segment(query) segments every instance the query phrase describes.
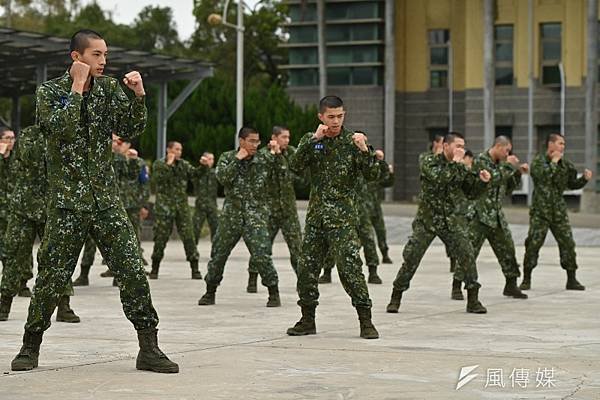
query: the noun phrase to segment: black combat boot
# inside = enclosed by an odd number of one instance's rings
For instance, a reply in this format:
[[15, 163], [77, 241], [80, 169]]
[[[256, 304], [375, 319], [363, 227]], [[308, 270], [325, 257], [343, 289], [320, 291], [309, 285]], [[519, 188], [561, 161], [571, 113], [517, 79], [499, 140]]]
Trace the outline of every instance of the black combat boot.
[[478, 297], [479, 288], [475, 288], [473, 289], [467, 289], [467, 296], [468, 300], [466, 310], [468, 313], [472, 313], [481, 314], [487, 313], [487, 309], [479, 302]]
[[9, 296], [5, 296], [3, 295], [1, 296], [0, 297], [0, 321], [5, 321], [7, 320], [10, 313], [13, 298]]
[[[101, 277], [114, 277], [114, 276], [113, 272], [109, 269], [107, 269], [107, 270], [101, 273], [100, 274]], [[104, 265], [104, 260], [103, 263]]]
[[21, 297], [30, 297], [32, 296], [32, 292], [31, 291], [27, 286], [26, 281], [22, 281], [18, 292], [18, 296]]
[[330, 269], [323, 269], [323, 273], [322, 274], [320, 278], [319, 276], [318, 283], [321, 284], [325, 284], [330, 283], [332, 282], [331, 273], [332, 270]]
[[23, 344], [17, 356], [12, 360], [11, 367], [11, 371], [24, 371], [31, 370], [38, 367], [39, 350], [42, 339], [43, 333], [31, 333], [25, 330], [23, 338]]
[[152, 264], [151, 271], [149, 275], [149, 279], [158, 279], [158, 275], [159, 271], [160, 263], [159, 261], [152, 260]]
[[397, 289], [393, 289], [390, 302], [387, 307], [386, 311], [389, 313], [398, 313], [399, 308], [401, 303], [402, 294], [403, 292]]
[[258, 273], [254, 272], [249, 272], [247, 288], [246, 289], [247, 293], [257, 293], [257, 283]]
[[136, 361], [136, 369], [156, 372], [161, 373], [178, 373], [179, 369], [178, 365], [170, 360], [160, 349], [157, 342], [157, 329], [153, 328], [142, 329], [137, 331], [139, 345], [140, 349]]
[[268, 302], [266, 303], [266, 307], [280, 307], [281, 305], [280, 297], [278, 287], [279, 286], [276, 285], [268, 287], [269, 296], [268, 298]]
[[454, 278], [452, 284], [451, 299], [456, 300], [464, 300], [464, 298], [463, 293], [461, 289], [462, 281], [455, 279]]
[[202, 275], [200, 271], [199, 270], [198, 264], [198, 260], [192, 260], [194, 261], [190, 261], [191, 275], [191, 279], [197, 280], [201, 280], [202, 279]]
[[59, 322], [75, 323], [79, 323], [80, 319], [74, 312], [70, 307], [70, 296], [63, 295], [59, 300], [57, 307], [56, 321]]
[[506, 278], [506, 283], [503, 291], [503, 295], [505, 296], [509, 296], [515, 298], [522, 299], [526, 299], [528, 298], [527, 294], [523, 293], [517, 285], [517, 279], [516, 277], [512, 277], [510, 278]]
[[382, 251], [382, 263], [387, 264], [393, 264], [393, 262], [389, 256], [387, 248], [385, 251]]
[[199, 299], [198, 304], [199, 305], [213, 305], [215, 304], [215, 300], [217, 285], [207, 284], [206, 287], [206, 293]]
[[114, 287], [118, 287], [118, 283], [115, 276], [114, 278], [113, 276], [112, 285]]
[[585, 286], [578, 282], [576, 278], [576, 270], [567, 270], [567, 274], [568, 278], [566, 285], [566, 289], [569, 290], [578, 290], [582, 291], [585, 290]]
[[523, 274], [523, 279], [521, 284], [520, 287], [521, 290], [530, 290], [531, 286], [531, 276], [532, 270], [530, 269], [524, 269]]
[[87, 266], [81, 265], [81, 269], [79, 277], [75, 280], [73, 282], [73, 286], [88, 286], [89, 284], [89, 273], [91, 266]]
[[356, 307], [360, 323], [360, 337], [367, 339], [375, 339], [379, 338], [378, 332], [372, 323], [371, 310], [370, 308], [362, 307]]
[[316, 306], [301, 306], [302, 318], [292, 327], [287, 329], [287, 334], [291, 336], [300, 336], [307, 335], [316, 334], [315, 316], [315, 312]]
[[380, 277], [378, 276], [377, 271], [377, 266], [370, 266], [368, 267], [369, 271], [368, 283], [375, 284], [382, 284], [382, 281]]

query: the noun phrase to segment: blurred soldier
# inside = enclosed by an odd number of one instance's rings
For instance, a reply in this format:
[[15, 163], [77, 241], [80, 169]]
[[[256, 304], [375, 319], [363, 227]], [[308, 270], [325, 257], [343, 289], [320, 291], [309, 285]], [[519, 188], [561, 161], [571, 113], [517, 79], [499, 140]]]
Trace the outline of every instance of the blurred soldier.
[[4, 260], [4, 235], [6, 231], [9, 215], [10, 194], [13, 188], [14, 180], [10, 173], [13, 160], [13, 149], [15, 142], [15, 133], [9, 127], [0, 127], [0, 260]]
[[30, 370], [38, 366], [39, 351], [43, 333], [50, 325], [50, 318], [74, 271], [79, 253], [88, 234], [94, 239], [116, 277], [125, 314], [137, 330], [140, 349], [136, 362], [136, 369], [173, 373], [178, 372], [178, 365], [170, 361], [157, 345], [157, 332], [158, 316], [152, 304], [149, 287], [140, 258], [134, 231], [121, 204], [112, 164], [110, 133], [115, 131], [126, 137], [139, 135], [144, 131], [147, 115], [144, 89], [141, 75], [135, 71], [125, 74], [122, 83], [134, 92], [130, 100], [117, 80], [102, 75], [106, 63], [107, 45], [99, 34], [89, 30], [81, 30], [73, 35], [70, 45], [72, 64], [63, 76], [43, 83], [37, 90], [36, 102], [38, 121], [47, 146], [48, 201], [46, 226], [38, 255], [38, 274], [31, 301], [21, 349], [10, 366], [13, 371]]
[[[12, 300], [24, 283], [32, 277], [32, 252], [36, 235], [42, 239], [46, 220], [46, 201], [47, 185], [44, 140], [37, 126], [30, 126], [20, 131], [18, 144], [15, 149], [15, 156], [14, 163], [11, 169], [15, 178], [15, 186], [10, 199], [10, 213], [6, 235], [5, 250], [6, 255], [0, 288], [0, 322], [7, 319], [11, 308]], [[60, 322], [80, 322], [79, 318], [72, 310], [69, 304], [73, 291], [70, 281], [58, 303], [56, 320]]]
[[[216, 176], [225, 191], [225, 199], [215, 236], [213, 240], [206, 281], [206, 292], [199, 301], [199, 305], [215, 305], [216, 290], [223, 278], [225, 264], [232, 250], [242, 237], [261, 278], [263, 285], [267, 287], [269, 292], [267, 307], [277, 307], [281, 305], [278, 287], [278, 276], [273, 264], [271, 254], [272, 246], [268, 226], [269, 211], [268, 206], [267, 190], [269, 171], [274, 160], [274, 156], [271, 152], [261, 153], [256, 152], [261, 141], [258, 133], [254, 128], [244, 127], [238, 132], [239, 142], [239, 149], [226, 152], [220, 156], [216, 170]], [[277, 144], [271, 142], [274, 152], [279, 151]]]
[[472, 197], [484, 191], [486, 184], [490, 179], [490, 174], [487, 170], [475, 171], [468, 170], [463, 162], [465, 138], [459, 132], [449, 132], [444, 139], [442, 153], [421, 159], [421, 191], [418, 211], [412, 225], [413, 231], [403, 251], [404, 262], [398, 273], [393, 285], [391, 300], [386, 312], [397, 313], [400, 305], [402, 293], [409, 288], [410, 282], [431, 242], [437, 236], [443, 241], [452, 258], [456, 259], [458, 263], [455, 275], [457, 279], [464, 282], [468, 293], [467, 313], [484, 313], [488, 310], [478, 301], [478, 293], [480, 285], [477, 281], [477, 273], [473, 249], [470, 239], [466, 220], [461, 211], [460, 204], [463, 194]]
[[578, 178], [576, 169], [570, 161], [564, 158], [565, 140], [561, 134], [553, 133], [548, 136], [546, 152], [537, 155], [531, 164], [531, 175], [534, 185], [533, 200], [530, 212], [530, 220], [528, 236], [525, 243], [524, 270], [524, 277], [520, 287], [523, 290], [529, 290], [531, 286], [531, 274], [538, 261], [539, 252], [549, 229], [558, 243], [561, 267], [566, 270], [568, 279], [566, 285], [566, 290], [585, 290], [584, 286], [577, 281], [576, 276], [577, 265], [576, 260], [575, 245], [568, 217], [566, 203], [562, 195], [565, 190], [575, 190], [584, 187], [592, 177], [592, 171], [585, 169], [582, 176]]
[[[290, 159], [294, 156], [296, 149], [289, 145], [290, 137], [289, 129], [276, 125], [273, 129], [270, 144], [258, 151], [262, 153], [270, 152], [274, 159], [269, 172], [267, 190], [269, 213], [268, 229], [272, 244], [279, 230], [281, 230], [289, 250], [292, 269], [297, 273], [297, 265], [300, 254], [301, 242], [301, 228], [296, 206], [296, 197], [294, 187], [294, 180], [299, 178], [289, 169]], [[249, 278], [246, 292], [253, 293], [257, 292], [257, 285], [258, 269], [251, 257], [249, 265]]]
[[154, 161], [152, 175], [156, 190], [156, 200], [154, 208], [154, 223], [153, 227], [154, 241], [154, 247], [152, 255], [152, 269], [150, 273], [150, 279], [157, 279], [158, 277], [160, 263], [164, 256], [164, 249], [174, 226], [176, 224], [178, 233], [183, 243], [186, 257], [191, 266], [191, 279], [203, 279], [198, 267], [199, 254], [197, 250], [192, 223], [192, 217], [187, 194], [188, 182], [193, 181], [196, 171], [188, 161], [181, 159], [183, 148], [180, 142], [172, 141], [167, 144], [167, 153], [165, 158]]
[[371, 310], [372, 304], [362, 269], [362, 262], [359, 255], [360, 245], [357, 228], [359, 223], [356, 203], [356, 178], [362, 175], [367, 181], [378, 179], [378, 170], [374, 153], [368, 146], [365, 135], [347, 130], [343, 125], [345, 114], [342, 100], [336, 96], [327, 96], [320, 100], [318, 116], [321, 122], [315, 133], [307, 133], [300, 141], [296, 154], [291, 163], [292, 170], [298, 173], [309, 169], [311, 177], [311, 189], [301, 256], [298, 267], [297, 289], [299, 297], [298, 304], [301, 308], [302, 317], [295, 325], [287, 330], [287, 334], [294, 336], [316, 334], [315, 312], [319, 297], [318, 282], [319, 273], [328, 251], [334, 251], [334, 259], [343, 287], [352, 299], [352, 305], [356, 308], [360, 323], [360, 336], [367, 339], [374, 339], [380, 337], [371, 320]]
[[213, 168], [215, 159], [213, 153], [205, 152], [202, 156], [199, 163], [199, 172], [193, 181], [194, 193], [196, 197], [195, 204], [195, 209], [193, 218], [194, 234], [196, 245], [200, 238], [201, 231], [205, 221], [208, 223], [212, 240], [216, 232], [218, 221], [218, 208], [217, 204], [218, 184], [214, 168]]
[[[473, 202], [475, 214], [470, 226], [475, 259], [477, 259], [484, 241], [487, 239], [498, 260], [506, 280], [503, 295], [515, 298], [527, 299], [527, 295], [521, 292], [517, 284], [517, 277], [520, 276], [519, 266], [516, 259], [514, 243], [505, 217], [502, 208], [502, 203], [505, 197], [513, 191], [519, 184], [521, 180], [521, 174], [528, 171], [528, 164], [519, 164], [518, 157], [511, 155], [512, 145], [510, 139], [504, 136], [497, 136], [491, 149], [480, 154], [474, 162], [474, 170], [486, 170], [490, 172], [491, 178], [483, 195]], [[456, 289], [453, 287], [453, 298]], [[458, 289], [460, 292], [460, 280]]]
[[387, 264], [393, 263], [389, 255], [389, 247], [387, 243], [387, 235], [382, 207], [381, 204], [384, 199], [384, 189], [393, 186], [394, 180], [394, 175], [393, 166], [387, 163], [384, 159], [384, 154], [382, 150], [376, 150], [375, 154], [381, 169], [379, 180], [368, 183], [368, 191], [369, 199], [368, 203], [370, 219], [376, 234], [378, 246], [382, 256], [382, 263]]

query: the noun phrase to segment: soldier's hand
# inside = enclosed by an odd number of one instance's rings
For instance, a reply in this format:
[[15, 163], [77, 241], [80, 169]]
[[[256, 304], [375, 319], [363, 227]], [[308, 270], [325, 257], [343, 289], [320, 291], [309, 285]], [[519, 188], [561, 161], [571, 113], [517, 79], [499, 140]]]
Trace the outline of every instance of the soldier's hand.
[[173, 164], [175, 160], [175, 154], [173, 153], [167, 153], [166, 157], [166, 161], [167, 165], [173, 165]]
[[199, 161], [200, 164], [206, 166], [208, 166], [208, 158], [206, 156], [202, 156]]
[[391, 164], [388, 165], [389, 171], [391, 173], [395, 172], [394, 171], [394, 166]]
[[4, 143], [0, 142], [0, 154], [4, 155], [6, 152], [8, 148], [8, 144], [6, 143]]
[[364, 134], [360, 133], [354, 133], [352, 137], [354, 144], [363, 152], [369, 151], [366, 142], [366, 137]]
[[378, 150], [375, 151], [375, 155], [378, 160], [383, 160], [384, 158], [384, 153], [383, 151], [378, 149]]
[[458, 162], [462, 162], [464, 158], [465, 150], [464, 148], [456, 148], [454, 149], [453, 160], [451, 161]]
[[236, 153], [236, 158], [240, 160], [242, 160], [248, 157], [249, 154], [246, 149], [240, 147], [240, 148], [237, 154]]
[[481, 170], [479, 173], [479, 176], [480, 180], [486, 183], [490, 181], [491, 177], [491, 175], [489, 171], [485, 170]]
[[126, 157], [132, 159], [136, 159], [138, 158], [138, 154], [137, 150], [133, 149], [129, 149], [126, 154]]
[[123, 79], [123, 83], [130, 89], [134, 92], [136, 97], [141, 97], [145, 95], [145, 91], [144, 89], [142, 77], [140, 73], [136, 71], [128, 72]]
[[143, 207], [144, 208], [141, 208], [139, 213], [140, 219], [144, 220], [147, 219], [147, 218], [149, 214], [149, 210], [147, 208]]
[[529, 172], [529, 165], [526, 163], [519, 165], [519, 170], [521, 174], [528, 174]]
[[519, 160], [517, 156], [513, 155], [509, 155], [506, 160], [509, 163], [515, 167], [517, 167], [519, 164]]
[[74, 61], [70, 68], [69, 73], [72, 79], [73, 79], [72, 90], [80, 94], [84, 93], [83, 92], [84, 86], [89, 76], [90, 69], [89, 65], [79, 61]]
[[563, 155], [561, 152], [557, 151], [556, 151], [551, 154], [551, 160], [553, 163], [557, 163], [562, 159]]
[[281, 150], [279, 145], [277, 141], [275, 140], [271, 140], [268, 144], [268, 148], [270, 149], [272, 155], [273, 154], [281, 154]]
[[313, 136], [314, 139], [317, 140], [321, 140], [325, 135], [325, 134], [328, 130], [329, 129], [327, 125], [321, 124], [320, 124], [317, 129]]
[[588, 169], [585, 169], [583, 175], [585, 180], [588, 181], [592, 178], [592, 171]]

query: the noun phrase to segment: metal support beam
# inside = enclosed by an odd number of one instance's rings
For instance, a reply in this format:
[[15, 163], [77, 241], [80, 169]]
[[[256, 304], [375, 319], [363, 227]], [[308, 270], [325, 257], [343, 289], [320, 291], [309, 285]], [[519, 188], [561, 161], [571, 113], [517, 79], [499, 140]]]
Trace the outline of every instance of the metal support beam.
[[157, 133], [156, 150], [157, 159], [161, 159], [165, 156], [166, 148], [167, 124], [168, 119], [167, 112], [168, 114], [167, 105], [167, 90], [168, 86], [167, 82], [160, 82], [159, 85], [158, 99], [157, 112]]
[[[528, 162], [530, 166], [534, 158], [533, 142], [534, 130], [533, 121], [533, 112], [534, 78], [534, 13], [533, 0], [528, 0], [528, 79], [528, 158]], [[532, 202], [533, 184], [530, 174], [528, 176], [529, 181], [528, 182], [527, 205], [531, 206]]]
[[172, 116], [183, 103], [193, 92], [199, 85], [202, 82], [203, 78], [199, 78], [190, 82], [182, 91], [173, 101], [167, 108], [166, 117], [168, 120]]
[[[598, 0], [587, 0], [587, 74], [585, 84], [585, 167], [592, 171], [593, 177], [584, 189], [584, 197], [589, 200], [590, 208], [594, 206], [598, 208], [597, 202], [593, 200], [597, 199], [596, 186], [598, 169], [597, 167], [598, 159], [597, 143], [598, 141], [598, 120], [597, 111], [598, 53]], [[582, 209], [586, 209], [585, 204], [582, 198]]]
[[[395, 139], [395, 90], [396, 86], [395, 79], [395, 43], [394, 39], [395, 33], [395, 0], [386, 0], [385, 7], [385, 69], [384, 76], [385, 80], [384, 93], [384, 147], [386, 160], [390, 165], [394, 166]], [[386, 200], [393, 200], [393, 189], [390, 188], [385, 191]]]
[[11, 128], [15, 133], [15, 135], [18, 135], [20, 130], [21, 113], [21, 109], [20, 96], [14, 96], [12, 99]]
[[484, 150], [490, 148], [493, 143], [495, 135], [495, 113], [494, 96], [495, 82], [494, 59], [494, 0], [484, 0], [484, 136], [483, 140]]
[[317, 27], [318, 45], [318, 49], [319, 93], [320, 98], [325, 97], [327, 92], [327, 80], [326, 57], [325, 24], [325, 0], [317, 0]]
[[38, 64], [36, 68], [36, 82], [38, 87], [44, 82], [47, 80], [47, 64]]

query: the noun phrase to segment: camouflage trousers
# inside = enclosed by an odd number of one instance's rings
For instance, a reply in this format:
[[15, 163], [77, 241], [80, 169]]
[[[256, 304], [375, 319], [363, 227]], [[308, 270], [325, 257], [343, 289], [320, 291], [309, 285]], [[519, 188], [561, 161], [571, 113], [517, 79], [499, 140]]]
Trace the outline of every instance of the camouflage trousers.
[[266, 219], [254, 217], [252, 222], [247, 221], [241, 212], [229, 211], [224, 209], [220, 216], [216, 233], [212, 243], [211, 255], [205, 280], [208, 285], [219, 285], [222, 280], [226, 262], [231, 252], [242, 237], [250, 254], [250, 263], [255, 266], [261, 278], [262, 284], [268, 287], [278, 285], [278, 276], [272, 261], [272, 246]]
[[7, 227], [8, 223], [8, 219], [4, 218], [5, 217], [0, 217], [0, 260], [1, 262], [4, 258], [4, 252], [5, 234]]
[[[88, 235], [84, 245], [82, 259], [80, 264], [84, 267], [90, 267], [93, 265], [97, 247], [92, 237]], [[126, 209], [127, 214], [129, 219], [133, 226], [135, 231], [137, 240], [140, 247], [140, 252], [142, 251], [140, 239], [141, 233], [141, 221], [139, 215], [139, 209]]]
[[558, 215], [551, 220], [534, 213], [530, 213], [529, 229], [527, 238], [525, 242], [525, 252], [523, 266], [525, 270], [531, 270], [536, 267], [538, 262], [539, 252], [545, 240], [548, 230], [551, 231], [558, 245], [559, 249], [560, 264], [563, 269], [568, 270], [575, 270], [578, 268], [576, 260], [575, 244], [567, 213], [566, 212]]
[[48, 211], [47, 223], [38, 255], [38, 274], [31, 301], [25, 330], [35, 333], [44, 332], [50, 325], [50, 318], [74, 271], [80, 251], [89, 233], [105, 257], [109, 269], [114, 273], [120, 292], [124, 313], [137, 330], [156, 327], [158, 323], [158, 316], [152, 304], [149, 287], [139, 253], [134, 230], [123, 208], [115, 207], [100, 211], [81, 212], [50, 207]]
[[218, 211], [217, 207], [200, 207], [196, 206], [194, 210], [193, 221], [193, 227], [194, 231], [195, 243], [197, 244], [200, 238], [201, 231], [205, 221], [207, 222], [209, 227], [212, 241], [216, 233], [217, 228], [218, 224]]
[[[300, 256], [302, 239], [301, 232], [301, 228], [296, 208], [293, 209], [285, 210], [286, 211], [280, 210], [270, 213], [268, 224], [268, 228], [271, 244], [271, 246], [279, 230], [281, 231], [286, 242], [290, 255], [290, 261], [293, 271], [297, 273], [298, 260]], [[251, 258], [249, 265], [248, 271], [254, 273], [258, 272], [257, 266], [253, 263]]]
[[350, 225], [333, 228], [328, 228], [306, 224], [302, 248], [302, 253], [298, 267], [297, 291], [299, 295], [298, 306], [317, 306], [319, 297], [318, 282], [319, 273], [329, 251], [333, 252], [333, 259], [338, 268], [338, 273], [343, 287], [351, 298], [353, 307], [371, 308], [372, 304], [369, 294], [365, 278], [362, 271], [362, 264], [359, 253], [360, 245], [357, 229]]
[[506, 221], [503, 218], [498, 225], [494, 228], [485, 225], [476, 220], [472, 223], [470, 230], [475, 259], [477, 259], [484, 241], [487, 239], [500, 265], [505, 278], [515, 278], [520, 276], [519, 265], [516, 259], [516, 253], [514, 244], [510, 230]]
[[153, 237], [154, 243], [153, 252], [151, 257], [153, 262], [160, 262], [164, 256], [164, 250], [171, 234], [174, 225], [176, 226], [179, 235], [183, 243], [187, 261], [191, 262], [199, 260], [199, 254], [197, 248], [193, 229], [191, 212], [189, 207], [184, 207], [181, 209], [175, 210], [174, 214], [168, 215], [163, 215], [159, 214], [155, 215], [153, 226]]
[[382, 254], [386, 254], [389, 250], [387, 242], [387, 233], [385, 225], [383, 212], [382, 208], [381, 203], [377, 202], [371, 209], [369, 213], [369, 218], [374, 229], [379, 249]]
[[410, 286], [410, 282], [416, 271], [426, 251], [436, 236], [440, 238], [445, 245], [451, 259], [455, 259], [457, 264], [454, 274], [455, 279], [463, 281], [466, 289], [470, 289], [479, 288], [478, 278], [473, 247], [470, 238], [467, 227], [463, 226], [452, 226], [452, 230], [448, 225], [437, 226], [435, 230], [421, 218], [418, 217], [413, 220], [412, 227], [413, 231], [403, 251], [403, 263], [397, 274], [396, 278], [393, 283], [393, 288], [405, 292]]

